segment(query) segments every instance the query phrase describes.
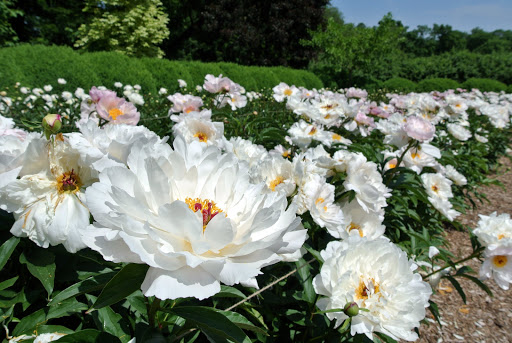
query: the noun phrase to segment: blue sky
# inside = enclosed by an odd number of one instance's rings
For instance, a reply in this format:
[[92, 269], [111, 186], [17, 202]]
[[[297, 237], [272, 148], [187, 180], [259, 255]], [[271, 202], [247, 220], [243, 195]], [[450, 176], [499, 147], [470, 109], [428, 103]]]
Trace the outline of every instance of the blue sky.
[[512, 0], [491, 0], [485, 1], [463, 0], [428, 0], [424, 1], [412, 0], [331, 0], [331, 5], [338, 8], [343, 14], [345, 22], [357, 24], [361, 22], [368, 26], [375, 26], [378, 22], [387, 12], [392, 12], [394, 20], [399, 20], [410, 29], [414, 29], [419, 25], [427, 25], [431, 28], [434, 23], [451, 25], [453, 29], [469, 32], [473, 28], [478, 26], [486, 31], [493, 31], [497, 29], [512, 30]]

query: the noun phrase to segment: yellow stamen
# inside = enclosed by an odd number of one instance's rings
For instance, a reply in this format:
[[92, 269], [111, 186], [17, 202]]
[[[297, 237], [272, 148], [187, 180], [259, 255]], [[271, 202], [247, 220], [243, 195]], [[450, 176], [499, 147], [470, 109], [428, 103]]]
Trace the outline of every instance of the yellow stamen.
[[500, 240], [506, 237], [505, 234], [502, 234], [498, 235], [498, 240]]
[[204, 232], [208, 223], [212, 219], [218, 214], [223, 212], [223, 210], [217, 207], [217, 205], [212, 201], [208, 199], [204, 199], [197, 198], [193, 199], [189, 197], [185, 198], [185, 202], [191, 210], [195, 212], [200, 211], [202, 215], [203, 225], [203, 232]]
[[193, 136], [196, 137], [197, 137], [200, 142], [205, 142], [205, 144], [208, 140], [208, 138], [206, 134], [202, 132], [198, 132]]
[[507, 256], [499, 255], [493, 257], [493, 261], [492, 261], [495, 267], [502, 268], [507, 264]]
[[[370, 290], [368, 289], [366, 284], [361, 279], [358, 287], [357, 287], [355, 291], [355, 295], [357, 300], [362, 299], [366, 300], [369, 296], [369, 294], [368, 294]], [[374, 288], [374, 290], [373, 294], [376, 294], [380, 292], [379, 285], [377, 284], [373, 278], [371, 278], [369, 282], [371, 282]]]
[[290, 157], [290, 155], [291, 155], [289, 151], [284, 151], [282, 154], [283, 157], [286, 158]]
[[333, 134], [332, 137], [332, 139], [336, 141], [340, 141], [342, 138], [343, 137], [337, 134]]
[[125, 114], [121, 111], [121, 110], [117, 108], [112, 108], [114, 109], [109, 110], [109, 116], [112, 117], [113, 120], [116, 120], [118, 116], [121, 116]]
[[390, 169], [396, 168], [396, 163], [389, 163], [389, 165], [388, 165]]
[[309, 135], [314, 135], [317, 131], [316, 127], [313, 126], [308, 134]]
[[270, 182], [269, 188], [273, 191], [275, 191], [275, 188], [284, 181], [283, 177], [279, 176], [277, 178]]
[[284, 95], [289, 96], [291, 96], [293, 92], [292, 91], [292, 90], [288, 88], [288, 90], [287, 88], [284, 92]]
[[363, 231], [361, 227], [361, 226], [358, 225], [352, 222], [351, 221], [349, 228], [349, 232], [353, 230], [357, 230], [359, 233], [360, 237], [363, 237], [364, 235]]
[[420, 156], [419, 153], [415, 152], [413, 153], [411, 153], [411, 157], [414, 159], [418, 158]]
[[79, 175], [75, 174], [73, 168], [71, 171], [63, 173], [56, 178], [57, 184], [57, 189], [59, 194], [66, 193], [77, 193], [82, 185]]
[[438, 193], [439, 189], [436, 185], [434, 185], [430, 188], [436, 193]]
[[315, 201], [315, 205], [319, 205], [317, 204], [322, 203], [326, 200], [325, 199], [320, 197]]

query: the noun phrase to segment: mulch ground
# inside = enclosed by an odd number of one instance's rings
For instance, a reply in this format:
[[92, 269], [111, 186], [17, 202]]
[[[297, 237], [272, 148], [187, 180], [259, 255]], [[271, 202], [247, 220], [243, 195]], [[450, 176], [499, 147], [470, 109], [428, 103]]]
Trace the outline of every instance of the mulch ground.
[[[503, 290], [492, 280], [485, 281], [493, 293], [493, 297], [491, 297], [471, 281], [463, 278], [457, 278], [466, 294], [467, 298], [466, 305], [448, 280], [442, 280], [438, 290], [431, 298], [439, 305], [442, 327], [437, 323], [428, 311], [427, 318], [430, 325], [422, 325], [420, 329], [420, 339], [416, 342], [477, 342], [482, 343], [501, 342], [512, 342], [512, 289], [507, 291]], [[493, 185], [481, 187], [482, 192], [486, 194], [490, 201], [479, 205], [475, 211], [469, 211], [457, 219], [474, 229], [479, 219], [478, 214], [488, 215], [495, 211], [499, 214], [504, 213], [512, 214], [512, 196], [508, 193], [512, 188], [512, 164], [508, 158], [501, 158], [502, 164], [491, 178], [496, 178], [503, 184], [504, 188]], [[456, 231], [447, 231], [447, 238], [451, 245], [449, 250], [457, 256], [462, 257], [468, 256], [472, 251], [468, 233]], [[465, 263], [478, 272], [481, 263], [475, 259]]]

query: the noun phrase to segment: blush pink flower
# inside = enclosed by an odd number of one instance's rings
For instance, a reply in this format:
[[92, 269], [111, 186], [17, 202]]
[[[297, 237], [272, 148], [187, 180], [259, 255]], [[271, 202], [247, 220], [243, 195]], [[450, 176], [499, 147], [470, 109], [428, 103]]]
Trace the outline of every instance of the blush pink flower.
[[120, 123], [132, 125], [137, 125], [140, 118], [140, 114], [132, 103], [127, 101], [112, 94], [107, 94], [100, 99], [96, 106], [96, 110], [99, 116], [107, 121], [112, 122], [116, 124], [120, 124]]
[[404, 127], [404, 129], [408, 136], [419, 141], [424, 142], [431, 140], [433, 138], [435, 131], [435, 127], [432, 123], [427, 120], [420, 117], [415, 116], [411, 116], [407, 118], [407, 121]]

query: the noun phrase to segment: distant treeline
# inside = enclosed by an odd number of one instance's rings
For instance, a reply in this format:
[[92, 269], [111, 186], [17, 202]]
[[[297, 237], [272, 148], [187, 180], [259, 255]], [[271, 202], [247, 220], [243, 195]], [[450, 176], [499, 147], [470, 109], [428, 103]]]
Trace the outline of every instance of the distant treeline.
[[[17, 45], [21, 43], [70, 46], [87, 52], [116, 51], [135, 57], [163, 57], [173, 60], [194, 60], [206, 62], [232, 62], [243, 65], [270, 66], [285, 66], [302, 69], [307, 68], [318, 74], [327, 86], [377, 86], [390, 78], [403, 77], [416, 82], [428, 78], [448, 78], [461, 82], [471, 78], [492, 78], [508, 84], [512, 84], [512, 30], [498, 30], [489, 33], [477, 27], [468, 33], [455, 30], [449, 25], [418, 26], [414, 29], [406, 27], [387, 13], [375, 28], [344, 22], [342, 14], [334, 7], [329, 6], [329, 0], [263, 0], [259, 1], [245, 0], [82, 0], [78, 1], [56, 0], [3, 0], [0, 4], [0, 47]], [[132, 34], [128, 27], [130, 23], [135, 23], [138, 30]], [[149, 12], [159, 14], [154, 16], [142, 16]]]

